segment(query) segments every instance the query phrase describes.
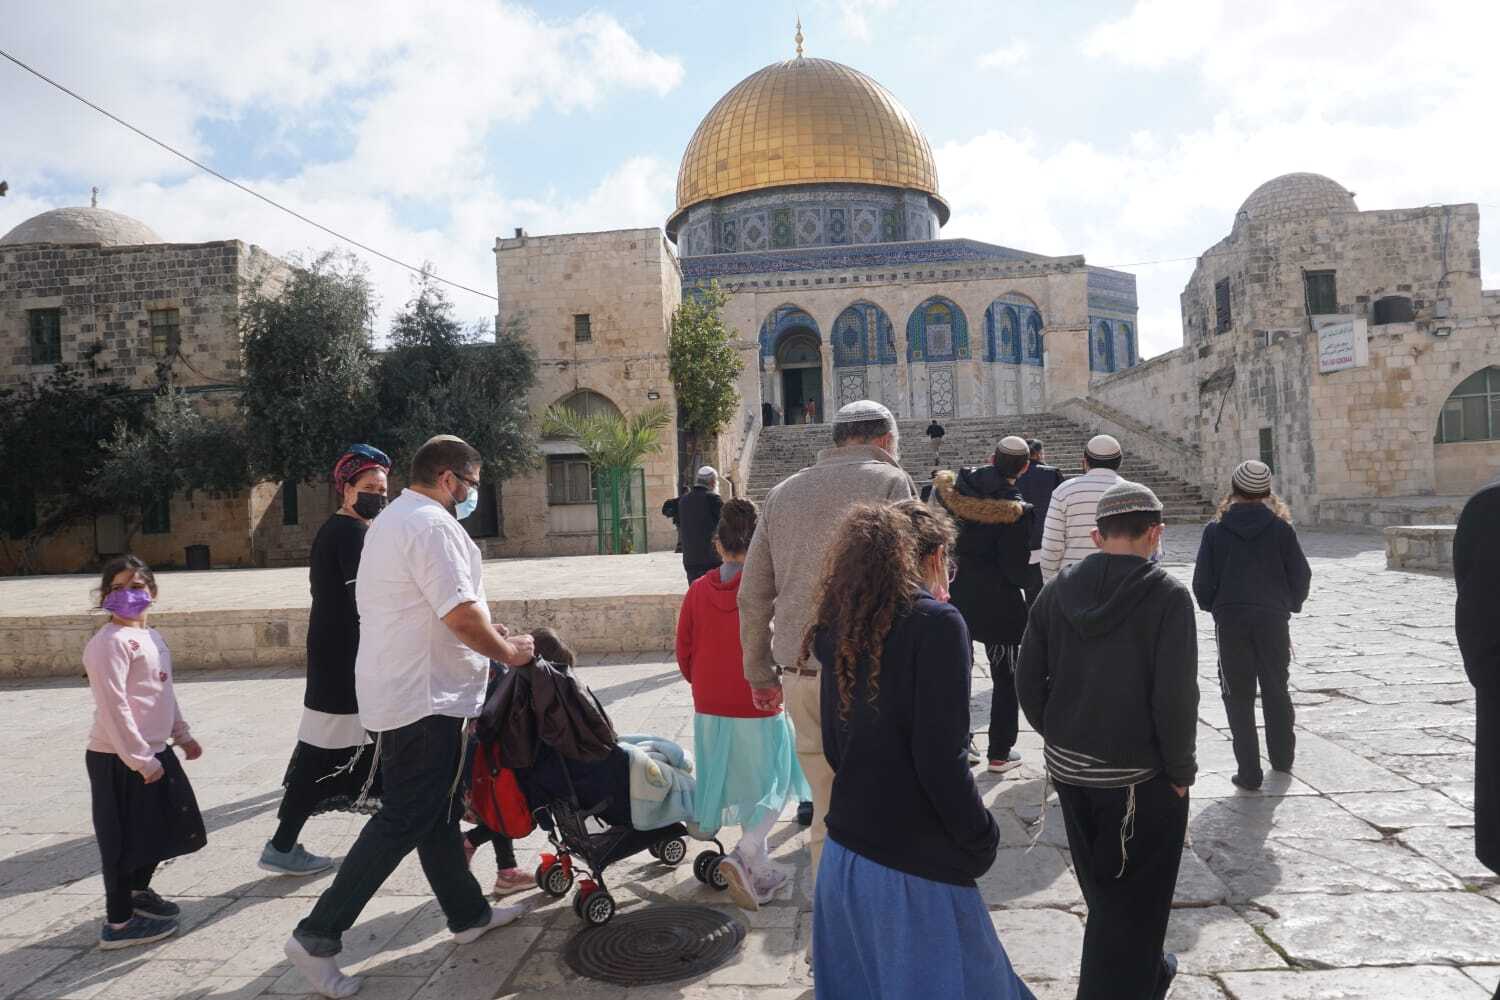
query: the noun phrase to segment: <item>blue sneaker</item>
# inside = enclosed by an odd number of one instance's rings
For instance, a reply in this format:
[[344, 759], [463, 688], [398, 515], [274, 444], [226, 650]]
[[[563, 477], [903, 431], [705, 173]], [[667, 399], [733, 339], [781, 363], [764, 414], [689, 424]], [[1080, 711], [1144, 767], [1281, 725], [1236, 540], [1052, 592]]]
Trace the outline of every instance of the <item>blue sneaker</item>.
[[269, 841], [264, 848], [258, 864], [261, 869], [281, 875], [298, 876], [311, 876], [333, 868], [334, 864], [333, 858], [311, 854], [299, 842], [289, 851], [278, 851]]
[[181, 912], [180, 906], [163, 898], [153, 890], [149, 889], [136, 891], [132, 895], [132, 902], [134, 914], [144, 917], [155, 919], [172, 919], [178, 917]]
[[173, 919], [160, 919], [138, 915], [133, 915], [123, 927], [116, 928], [107, 923], [102, 926], [98, 946], [100, 950], [114, 950], [156, 942], [173, 935], [178, 929], [178, 922]]

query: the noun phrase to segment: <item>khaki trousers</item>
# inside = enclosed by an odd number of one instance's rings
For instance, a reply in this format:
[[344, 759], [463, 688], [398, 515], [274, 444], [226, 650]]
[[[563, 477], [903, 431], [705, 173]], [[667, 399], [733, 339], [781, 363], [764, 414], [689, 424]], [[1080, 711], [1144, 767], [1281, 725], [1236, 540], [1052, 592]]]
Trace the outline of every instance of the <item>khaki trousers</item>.
[[787, 673], [782, 676], [785, 705], [795, 728], [797, 756], [803, 772], [812, 790], [814, 807], [813, 820], [809, 830], [809, 840], [814, 890], [826, 833], [826, 816], [830, 803], [834, 773], [823, 754], [820, 703], [820, 677]]

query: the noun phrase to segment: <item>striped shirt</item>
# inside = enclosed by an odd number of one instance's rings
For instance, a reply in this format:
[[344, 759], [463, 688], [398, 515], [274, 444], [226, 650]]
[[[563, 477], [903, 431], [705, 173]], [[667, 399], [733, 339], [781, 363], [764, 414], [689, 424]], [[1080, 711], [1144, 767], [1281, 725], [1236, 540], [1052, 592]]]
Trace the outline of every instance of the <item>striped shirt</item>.
[[1094, 467], [1081, 476], [1070, 479], [1057, 486], [1052, 495], [1043, 530], [1040, 563], [1044, 580], [1050, 581], [1064, 569], [1081, 561], [1097, 550], [1090, 534], [1096, 526], [1096, 511], [1099, 497], [1120, 479], [1118, 471]]
[[1156, 768], [1119, 768], [1110, 766], [1107, 761], [1082, 753], [1068, 750], [1049, 743], [1044, 746], [1044, 760], [1051, 778], [1056, 782], [1077, 786], [1101, 788], [1116, 788], [1134, 785], [1152, 778], [1158, 773]]

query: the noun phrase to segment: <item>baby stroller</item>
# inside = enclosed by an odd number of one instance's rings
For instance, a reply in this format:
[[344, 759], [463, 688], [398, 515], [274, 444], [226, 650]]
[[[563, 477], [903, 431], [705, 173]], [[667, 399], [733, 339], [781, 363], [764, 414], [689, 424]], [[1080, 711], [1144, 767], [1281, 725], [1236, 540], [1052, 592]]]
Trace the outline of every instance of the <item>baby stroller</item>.
[[[559, 899], [567, 895], [577, 879], [578, 891], [572, 903], [575, 914], [590, 926], [603, 926], [613, 917], [617, 906], [603, 878], [606, 867], [645, 850], [665, 866], [674, 867], [686, 859], [688, 830], [681, 822], [652, 830], [637, 830], [630, 825], [628, 758], [619, 747], [601, 762], [570, 761], [550, 748], [543, 748], [534, 767], [516, 773], [538, 825], [544, 829], [554, 850], [543, 854], [535, 874], [536, 884], [546, 894]], [[721, 892], [728, 886], [718, 867], [726, 851], [716, 838], [713, 847], [699, 852], [692, 869], [697, 880]], [[604, 826], [600, 831], [589, 830], [590, 819]]]

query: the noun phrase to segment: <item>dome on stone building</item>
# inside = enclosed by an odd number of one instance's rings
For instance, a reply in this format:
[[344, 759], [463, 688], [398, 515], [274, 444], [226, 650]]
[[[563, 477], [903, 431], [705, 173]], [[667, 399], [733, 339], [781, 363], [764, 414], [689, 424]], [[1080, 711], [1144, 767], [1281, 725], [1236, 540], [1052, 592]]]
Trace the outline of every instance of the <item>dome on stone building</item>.
[[929, 143], [909, 111], [879, 83], [852, 68], [829, 60], [800, 56], [765, 67], [734, 86], [709, 111], [688, 143], [678, 175], [676, 205], [668, 230], [674, 233], [690, 207], [711, 200], [751, 191], [799, 185], [854, 184], [921, 192], [930, 198], [940, 223], [946, 223], [950, 211], [939, 195], [936, 168]]
[[1242, 204], [1235, 217], [1235, 228], [1248, 221], [1260, 222], [1281, 221], [1300, 217], [1325, 215], [1358, 211], [1353, 194], [1331, 178], [1315, 173], [1298, 172], [1281, 175], [1257, 187]]
[[0, 238], [0, 245], [41, 243], [56, 244], [98, 244], [108, 246], [157, 244], [165, 241], [142, 222], [126, 215], [97, 207], [67, 207], [44, 212], [21, 223]]

